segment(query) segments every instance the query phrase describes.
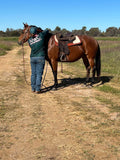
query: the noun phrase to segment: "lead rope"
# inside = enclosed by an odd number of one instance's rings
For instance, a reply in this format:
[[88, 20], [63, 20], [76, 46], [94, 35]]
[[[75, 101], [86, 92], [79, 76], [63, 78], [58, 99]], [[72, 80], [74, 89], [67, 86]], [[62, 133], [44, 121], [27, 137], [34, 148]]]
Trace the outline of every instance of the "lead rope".
[[61, 61], [61, 73], [63, 73], [63, 65]]
[[24, 47], [22, 43], [22, 47], [23, 57], [23, 68], [24, 78], [27, 85], [30, 85], [28, 81], [27, 81], [25, 69], [25, 61], [24, 54], [25, 56], [24, 51]]
[[43, 85], [45, 88], [46, 86], [42, 84], [44, 83], [47, 72], [48, 67], [48, 63], [47, 61], [46, 69], [44, 75], [44, 77], [41, 84], [41, 89]]

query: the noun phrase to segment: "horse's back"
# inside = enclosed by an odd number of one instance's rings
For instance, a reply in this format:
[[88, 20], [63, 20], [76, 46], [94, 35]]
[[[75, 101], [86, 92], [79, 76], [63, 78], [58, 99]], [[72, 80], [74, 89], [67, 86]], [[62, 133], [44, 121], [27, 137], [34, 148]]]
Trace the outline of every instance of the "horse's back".
[[97, 40], [94, 38], [90, 36], [86, 35], [80, 35], [79, 37], [83, 43], [85, 43], [89, 45], [96, 45], [97, 47], [98, 43]]
[[84, 35], [80, 35], [79, 38], [80, 38], [82, 42], [82, 46], [84, 49], [86, 54], [93, 54], [93, 56], [95, 56], [98, 49], [99, 45], [96, 39], [90, 36]]

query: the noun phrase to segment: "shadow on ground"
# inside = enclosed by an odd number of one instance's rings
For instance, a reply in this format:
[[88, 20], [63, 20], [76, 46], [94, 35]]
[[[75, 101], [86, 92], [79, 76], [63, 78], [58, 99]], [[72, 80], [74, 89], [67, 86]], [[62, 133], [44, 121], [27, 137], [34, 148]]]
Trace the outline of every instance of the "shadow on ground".
[[[64, 79], [59, 79], [61, 82], [58, 84], [57, 89], [57, 90], [62, 89], [69, 86], [77, 84], [79, 84], [83, 85], [81, 84], [85, 85], [86, 78], [62, 78]], [[95, 78], [95, 82], [93, 86], [94, 88], [94, 85], [99, 86], [104, 84], [105, 83], [109, 82], [113, 77], [114, 76], [102, 76], [99, 82], [98, 83], [97, 78]], [[53, 89], [54, 85], [47, 87], [43, 85], [45, 87], [42, 89], [42, 93], [49, 91]], [[89, 86], [90, 83], [89, 83], [85, 86]], [[91, 78], [90, 81], [91, 83]]]

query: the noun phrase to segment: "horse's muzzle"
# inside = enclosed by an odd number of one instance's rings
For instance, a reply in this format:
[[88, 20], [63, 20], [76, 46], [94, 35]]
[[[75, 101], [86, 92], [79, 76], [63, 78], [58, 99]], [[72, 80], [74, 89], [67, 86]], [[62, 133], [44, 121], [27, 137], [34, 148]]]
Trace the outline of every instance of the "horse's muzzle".
[[18, 44], [21, 45], [23, 44], [22, 41], [18, 41]]

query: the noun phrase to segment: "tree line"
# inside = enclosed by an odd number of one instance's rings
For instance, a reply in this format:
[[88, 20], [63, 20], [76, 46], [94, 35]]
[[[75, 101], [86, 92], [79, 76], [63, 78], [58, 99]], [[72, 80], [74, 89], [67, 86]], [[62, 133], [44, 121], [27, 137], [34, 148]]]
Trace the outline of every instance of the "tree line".
[[[49, 29], [51, 28], [45, 28], [48, 29], [50, 33], [56, 34], [57, 33], [68, 34], [69, 32], [73, 34], [74, 35], [87, 35], [95, 37], [104, 37], [108, 36], [113, 37], [120, 37], [120, 26], [119, 28], [115, 27], [111, 27], [107, 28], [105, 32], [103, 31], [102, 33], [101, 30], [98, 28], [90, 28], [88, 31], [86, 26], [81, 27], [83, 28], [78, 30], [77, 29], [70, 31], [64, 28], [62, 30], [59, 26], [55, 26], [57, 27], [53, 30]], [[20, 36], [20, 35], [22, 31], [21, 29], [17, 29], [15, 30], [11, 28], [7, 28], [5, 32], [4, 31], [0, 31], [0, 37], [16, 37]]]

